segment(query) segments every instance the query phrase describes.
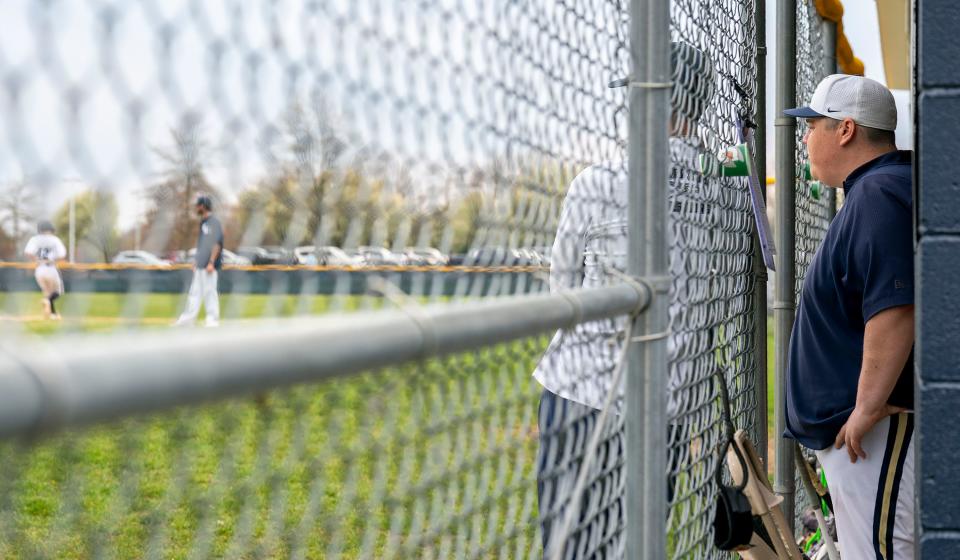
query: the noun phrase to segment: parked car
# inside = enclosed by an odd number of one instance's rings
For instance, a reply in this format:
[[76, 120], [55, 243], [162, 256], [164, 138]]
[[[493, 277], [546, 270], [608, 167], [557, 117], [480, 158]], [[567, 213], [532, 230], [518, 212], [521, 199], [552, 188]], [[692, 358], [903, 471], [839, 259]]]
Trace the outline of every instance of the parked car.
[[[249, 259], [239, 255], [227, 249], [223, 249], [222, 263], [226, 265], [243, 266], [250, 266], [253, 262]], [[196, 248], [193, 248], [186, 252], [187, 258], [186, 262], [193, 263], [196, 253]]]
[[292, 250], [282, 246], [265, 246], [262, 248], [266, 251], [268, 256], [273, 260], [274, 264], [285, 265], [293, 265], [298, 264], [297, 258]]
[[361, 256], [355, 254], [351, 255], [346, 251], [338, 247], [332, 246], [322, 246], [315, 249], [319, 264], [330, 266], [362, 266], [364, 262]]
[[348, 254], [345, 250], [335, 246], [325, 246], [317, 247], [310, 245], [306, 246], [301, 246], [294, 249], [294, 254], [297, 259], [298, 264], [305, 265], [344, 266], [360, 266], [364, 264], [362, 257]]
[[320, 263], [315, 253], [316, 249], [312, 244], [307, 246], [300, 246], [295, 248], [293, 252], [298, 264], [303, 265], [316, 265]]
[[364, 264], [376, 266], [380, 265], [393, 266], [402, 265], [406, 264], [406, 260], [403, 256], [392, 252], [382, 247], [362, 246], [357, 249], [359, 253], [363, 258]]
[[261, 247], [244, 246], [238, 248], [236, 252], [239, 255], [251, 261], [252, 265], [258, 265], [275, 264], [276, 262], [269, 252], [265, 249]]
[[232, 265], [241, 266], [248, 266], [252, 265], [252, 261], [245, 257], [239, 255], [227, 249], [223, 249], [223, 263]]
[[450, 261], [448, 257], [435, 248], [429, 247], [410, 247], [405, 250], [404, 255], [407, 261], [407, 264], [421, 266], [440, 266], [445, 265]]
[[347, 248], [341, 248], [344, 254], [354, 262], [354, 266], [362, 266], [366, 264], [366, 261], [363, 254], [361, 253], [359, 249]]
[[141, 250], [127, 250], [119, 252], [111, 261], [116, 264], [155, 266], [170, 266], [169, 262], [161, 259], [155, 255], [149, 252]]

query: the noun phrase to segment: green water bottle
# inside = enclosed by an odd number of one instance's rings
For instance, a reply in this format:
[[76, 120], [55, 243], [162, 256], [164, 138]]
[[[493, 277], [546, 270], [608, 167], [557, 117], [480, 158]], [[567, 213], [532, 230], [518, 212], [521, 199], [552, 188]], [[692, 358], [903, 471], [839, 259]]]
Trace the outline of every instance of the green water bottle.
[[715, 155], [701, 154], [698, 156], [699, 170], [702, 175], [709, 177], [726, 177], [749, 176], [749, 169], [747, 163], [746, 147], [743, 143], [726, 148]]
[[803, 164], [802, 171], [802, 177], [808, 184], [808, 190], [809, 196], [815, 200], [820, 200], [824, 192], [824, 187], [820, 181], [813, 180], [810, 163], [808, 162]]
[[809, 181], [809, 193], [811, 197], [815, 200], [820, 200], [823, 193], [823, 187], [820, 181]]

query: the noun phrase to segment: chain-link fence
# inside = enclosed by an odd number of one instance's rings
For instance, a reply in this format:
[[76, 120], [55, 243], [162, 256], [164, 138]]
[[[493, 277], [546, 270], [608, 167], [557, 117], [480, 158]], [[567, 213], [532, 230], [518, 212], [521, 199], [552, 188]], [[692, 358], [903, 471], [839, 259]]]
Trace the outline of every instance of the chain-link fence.
[[294, 558], [531, 557], [538, 548], [535, 482], [536, 432], [536, 396], [527, 377], [545, 343], [536, 337], [461, 355], [315, 386], [263, 393], [251, 399], [180, 411], [145, 420], [128, 420], [81, 433], [68, 433], [37, 445], [4, 445], [3, 532], [0, 545], [4, 558]]
[[[796, 264], [796, 296], [798, 301], [807, 269], [826, 232], [832, 217], [828, 208], [834, 201], [826, 193], [811, 187], [812, 180], [807, 170], [809, 163], [803, 138], [807, 128], [801, 121], [797, 128], [797, 144], [796, 159], [797, 163], [795, 200], [796, 206], [796, 242], [795, 246]], [[809, 101], [818, 83], [826, 76], [835, 72], [826, 70], [827, 56], [823, 33], [824, 20], [819, 15], [813, 2], [803, 0], [797, 3], [797, 104], [804, 104]]]
[[[826, 233], [833, 215], [834, 195], [826, 192], [810, 175], [806, 146], [803, 141], [806, 125], [798, 121], [796, 152], [797, 163], [795, 201], [796, 206], [795, 245], [795, 292], [798, 305], [808, 268]], [[797, 61], [796, 65], [797, 85], [796, 91], [798, 107], [808, 103], [817, 85], [824, 77], [836, 71], [827, 67], [831, 57], [827, 50], [836, 47], [825, 42], [824, 33], [825, 21], [819, 14], [813, 2], [802, 0], [797, 3]], [[798, 471], [795, 475], [795, 530], [799, 539], [816, 532], [816, 528], [804, 523], [805, 518], [809, 520], [811, 515], [805, 515], [810, 509], [811, 499], [819, 501], [819, 496], [808, 496], [801, 478], [802, 474]], [[815, 457], [812, 451], [799, 446], [804, 460], [814, 463]]]
[[[716, 490], [714, 474], [723, 444], [716, 372], [720, 368], [731, 393], [732, 416], [737, 426], [749, 430], [766, 420], [756, 416], [755, 380], [761, 366], [756, 360], [753, 337], [755, 321], [764, 320], [753, 307], [753, 259], [761, 257], [753, 253], [754, 220], [746, 178], [706, 178], [696, 172], [695, 154], [704, 153], [713, 155], [739, 142], [738, 130], [756, 117], [756, 28], [753, 2], [706, 3], [690, 1], [672, 2], [671, 38], [701, 48], [712, 68], [700, 87], [713, 89], [693, 135], [676, 134], [672, 137], [670, 240], [670, 269], [671, 281], [669, 357], [668, 454], [670, 511], [668, 523], [671, 558], [725, 558], [713, 545], [712, 528]], [[689, 102], [675, 103], [684, 109], [674, 113], [675, 131], [682, 129], [685, 116], [694, 116], [697, 106]]]
[[[9, 31], [0, 40], [0, 183], [4, 189], [0, 277], [8, 395], [23, 395], [23, 404], [0, 412], [0, 432], [18, 436], [75, 427], [64, 433], [3, 443], [0, 550], [5, 558], [336, 558], [522, 558], [546, 553], [619, 556], [624, 550], [626, 477], [621, 396], [627, 317], [641, 299], [589, 291], [635, 284], [624, 277], [627, 249], [627, 89], [607, 86], [629, 73], [628, 8], [617, 0], [505, 2], [273, 1], [14, 2], [0, 4]], [[756, 29], [753, 1], [671, 3], [671, 97], [668, 243], [670, 247], [668, 366], [644, 374], [668, 376], [667, 555], [672, 558], [721, 558], [712, 543], [715, 473], [722, 446], [716, 371], [724, 372], [738, 428], [766, 424], [756, 416], [754, 326], [767, 315], [753, 306], [753, 216], [745, 179], [700, 176], [696, 157], [739, 143], [738, 130], [756, 115]], [[52, 264], [22, 262], [33, 227], [49, 219], [69, 258], [51, 287]], [[40, 261], [56, 260], [58, 245], [45, 236], [29, 252]], [[200, 320], [220, 330], [174, 329], [169, 325]], [[210, 197], [214, 222], [194, 203], [199, 195]], [[453, 317], [463, 308], [502, 300], [505, 304]], [[551, 287], [558, 299], [537, 300]]]

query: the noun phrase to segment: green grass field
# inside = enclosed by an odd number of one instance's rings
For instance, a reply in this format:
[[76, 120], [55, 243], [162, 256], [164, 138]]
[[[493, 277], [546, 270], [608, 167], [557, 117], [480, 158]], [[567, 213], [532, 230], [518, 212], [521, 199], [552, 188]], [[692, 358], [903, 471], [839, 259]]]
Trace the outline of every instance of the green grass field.
[[[528, 377], [547, 342], [538, 337], [448, 359], [312, 386], [123, 422], [22, 447], [15, 445], [0, 446], [0, 558], [83, 558], [105, 556], [117, 558], [326, 558], [339, 551], [344, 558], [430, 555], [440, 558], [454, 556], [459, 546], [486, 551], [484, 556], [526, 557], [537, 548], [535, 482], [537, 385]], [[62, 322], [41, 320], [37, 294], [0, 294], [5, 325], [44, 335], [76, 331], [104, 331], [119, 327], [168, 328], [183, 303], [177, 295], [70, 294], [64, 301]], [[369, 304], [358, 298], [250, 296], [222, 297], [225, 321], [355, 309]], [[773, 360], [772, 332], [769, 328], [768, 359]], [[772, 377], [768, 402], [772, 412]]]
[[[451, 358], [243, 399], [122, 422], [22, 447], [10, 444], [0, 447], [0, 558], [146, 558], [282, 558], [371, 557], [453, 556], [458, 546], [487, 552], [482, 556], [526, 557], [536, 545], [535, 414], [539, 392], [529, 374], [547, 341], [538, 337]], [[136, 319], [122, 320], [131, 298], [109, 294], [74, 294], [65, 299], [62, 322], [48, 322], [34, 316], [39, 309], [37, 294], [8, 294], [0, 298], [8, 326], [43, 335], [139, 325], [152, 329], [165, 328], [176, 317], [181, 297], [153, 294], [139, 298]], [[233, 299], [228, 295], [221, 300], [227, 320], [291, 315], [306, 308], [298, 297], [249, 296]], [[319, 296], [306, 302], [309, 313], [323, 313], [336, 307], [330, 298]], [[367, 305], [356, 297], [337, 302], [345, 310]]]
[[[134, 326], [147, 327], [170, 326], [183, 308], [185, 297], [179, 294], [135, 294], [87, 293], [68, 294], [58, 301], [58, 309], [64, 319], [60, 322], [48, 321], [41, 316], [40, 294], [33, 292], [0, 293], [0, 323], [22, 325], [27, 332], [38, 334], [50, 334], [66, 330], [105, 331], [112, 328]], [[221, 296], [221, 314], [224, 321], [246, 320], [259, 318], [291, 316], [297, 314], [321, 314], [339, 310], [352, 311], [366, 305], [377, 306], [380, 299], [351, 296], [334, 297], [321, 295], [300, 296], [252, 295], [234, 295], [226, 294]]]

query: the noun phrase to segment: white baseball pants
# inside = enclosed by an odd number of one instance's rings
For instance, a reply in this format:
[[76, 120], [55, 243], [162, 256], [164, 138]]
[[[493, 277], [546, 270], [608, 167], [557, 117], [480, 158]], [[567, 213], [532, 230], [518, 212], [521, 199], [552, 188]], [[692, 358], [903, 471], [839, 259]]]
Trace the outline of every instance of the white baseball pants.
[[206, 308], [206, 326], [217, 326], [219, 322], [219, 304], [217, 287], [218, 283], [218, 271], [208, 272], [204, 269], [195, 269], [188, 295], [186, 308], [177, 321], [177, 325], [190, 324], [195, 321], [200, 311], [201, 304]]

